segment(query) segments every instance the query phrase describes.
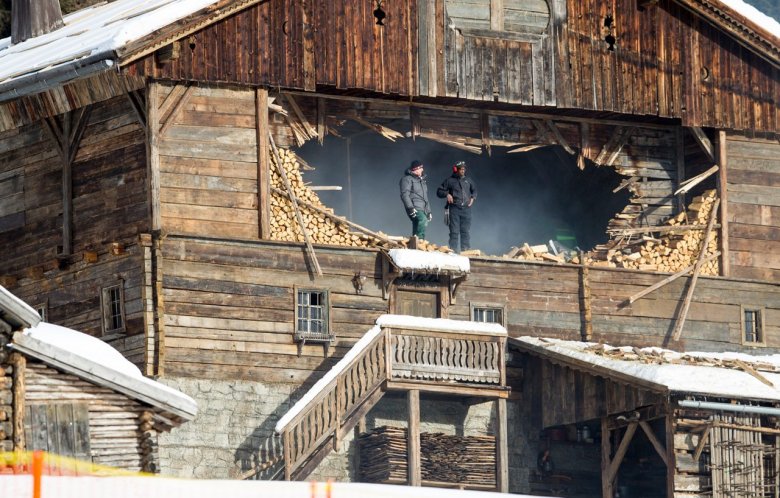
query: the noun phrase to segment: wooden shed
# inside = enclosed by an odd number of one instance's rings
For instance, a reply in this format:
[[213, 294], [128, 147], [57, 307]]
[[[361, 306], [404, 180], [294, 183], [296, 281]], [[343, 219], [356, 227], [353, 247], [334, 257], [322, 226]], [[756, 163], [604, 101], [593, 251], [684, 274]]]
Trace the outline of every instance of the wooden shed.
[[117, 351], [95, 338], [72, 330], [42, 322], [35, 311], [0, 287], [0, 300], [4, 346], [0, 354], [2, 396], [0, 408], [3, 422], [0, 445], [3, 451], [42, 450], [52, 454], [133, 471], [159, 472], [157, 434], [171, 430], [196, 416], [197, 406], [192, 398], [162, 384], [146, 378]]
[[528, 424], [527, 433], [538, 442], [539, 459], [537, 469], [530, 474], [532, 491], [559, 496], [648, 497], [683, 496], [772, 496], [778, 492], [780, 441], [780, 390], [780, 368], [777, 358], [724, 353], [679, 353], [656, 348], [636, 348], [538, 338], [522, 337], [510, 340], [510, 355], [518, 356], [512, 361], [523, 369], [522, 387], [523, 399], [532, 405], [523, 421]]

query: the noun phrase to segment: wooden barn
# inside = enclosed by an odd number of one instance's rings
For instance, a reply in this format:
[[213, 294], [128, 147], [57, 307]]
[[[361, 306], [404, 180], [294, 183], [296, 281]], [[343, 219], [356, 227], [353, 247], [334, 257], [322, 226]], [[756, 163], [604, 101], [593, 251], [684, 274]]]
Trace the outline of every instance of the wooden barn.
[[45, 323], [33, 309], [4, 289], [0, 288], [0, 322], [2, 326], [0, 359], [0, 449], [4, 452], [38, 450], [87, 462], [133, 471], [159, 472], [158, 433], [169, 431], [194, 418], [198, 408], [192, 398], [162, 384], [146, 378], [118, 352], [98, 339], [76, 331]]
[[[297, 0], [116, 0], [60, 17], [56, 1], [17, 0], [13, 37], [0, 41], [0, 245], [0, 282], [51, 322], [83, 331], [112, 345], [149, 377], [158, 378], [198, 400], [199, 417], [159, 440], [161, 469], [181, 476], [247, 478], [327, 478], [361, 480], [360, 449], [402, 427], [410, 438], [405, 450], [431, 441], [411, 482], [527, 492], [535, 485], [538, 452], [548, 438], [539, 431], [582, 420], [572, 417], [533, 429], [523, 379], [534, 378], [521, 355], [500, 354], [487, 389], [475, 362], [493, 358], [495, 340], [473, 331], [459, 339], [457, 322], [487, 322], [503, 326], [509, 340], [525, 336], [636, 347], [662, 346], [677, 351], [772, 353], [780, 349], [780, 30], [778, 23], [736, 0], [395, 0], [350, 2]], [[409, 223], [398, 199], [398, 179], [413, 158], [425, 162], [430, 198], [456, 161], [465, 160], [479, 188], [472, 230], [473, 251], [449, 255], [438, 204], [427, 240], [408, 239]], [[277, 422], [315, 385], [362, 340], [384, 314], [445, 320], [429, 331], [415, 326], [382, 332], [388, 342], [339, 384], [369, 398], [349, 401], [337, 393], [318, 415], [334, 418], [290, 436], [276, 435]], [[490, 484], [445, 473], [425, 478], [427, 455], [470, 443], [504, 433], [508, 445], [494, 444], [497, 471]], [[404, 382], [387, 376], [399, 365], [377, 359], [398, 352], [410, 375]], [[439, 352], [445, 343], [458, 350], [466, 372]], [[619, 492], [620, 482], [596, 490], [606, 498]]]

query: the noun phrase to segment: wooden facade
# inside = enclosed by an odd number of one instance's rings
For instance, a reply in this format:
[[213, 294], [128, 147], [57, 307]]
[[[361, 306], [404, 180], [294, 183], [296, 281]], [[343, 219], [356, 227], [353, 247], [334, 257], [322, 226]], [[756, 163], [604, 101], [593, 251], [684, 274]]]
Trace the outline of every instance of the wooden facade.
[[[779, 150], [777, 139], [780, 82], [776, 51], [759, 32], [746, 39], [701, 15], [695, 1], [516, 1], [408, 0], [382, 4], [387, 17], [380, 26], [369, 2], [219, 1], [219, 9], [176, 23], [119, 51], [119, 68], [0, 103], [0, 244], [8, 249], [0, 265], [0, 282], [30, 304], [45, 309], [49, 320], [99, 336], [120, 350], [146, 374], [181, 379], [265, 382], [287, 392], [319, 380], [384, 314], [404, 311], [469, 321], [476, 305], [499, 308], [510, 336], [530, 335], [636, 346], [668, 346], [676, 349], [780, 351]], [[686, 197], [674, 194], [683, 182], [717, 164], [719, 175], [708, 180], [719, 196], [720, 276], [684, 276], [631, 303], [630, 298], [669, 276], [658, 272], [474, 257], [467, 277], [456, 284], [439, 275], [388, 282], [382, 249], [276, 241], [271, 219], [273, 151], [336, 133], [345, 120], [384, 134], [390, 127], [477, 154], [498, 147], [554, 145], [580, 164], [611, 169], [631, 187], [630, 202], [610, 223], [609, 232], [658, 226], [685, 209]], [[564, 367], [536, 362], [527, 394], [546, 406], [530, 419], [544, 428], [626, 412], [638, 406], [662, 404], [657, 392], [596, 377], [583, 377]], [[331, 343], [296, 341], [297, 293], [309, 289], [325, 295]], [[30, 371], [41, 401], [53, 385], [89, 391], [83, 384], [41, 366]], [[107, 334], [104, 288], [118, 284], [122, 294], [123, 331]], [[761, 310], [761, 341], [745, 341], [745, 310]], [[8, 410], [9, 378], [0, 376], [0, 414]], [[115, 435], [132, 446], [127, 416]], [[683, 302], [687, 311], [680, 340], [675, 337]], [[408, 307], [417, 294], [425, 294], [427, 306]], [[541, 391], [543, 383], [554, 383], [560, 389]], [[304, 460], [322, 449], [308, 446]]]

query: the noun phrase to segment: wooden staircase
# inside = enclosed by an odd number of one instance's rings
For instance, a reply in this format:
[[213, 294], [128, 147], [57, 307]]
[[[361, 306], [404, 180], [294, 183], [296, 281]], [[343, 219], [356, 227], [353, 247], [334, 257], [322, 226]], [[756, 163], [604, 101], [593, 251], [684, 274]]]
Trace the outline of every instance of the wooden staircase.
[[505, 399], [508, 394], [505, 381], [505, 361], [506, 331], [500, 326], [448, 320], [420, 319], [384, 314], [377, 323], [326, 376], [314, 385], [310, 390], [278, 423], [276, 429], [281, 434], [284, 453], [284, 476], [286, 480], [303, 480], [310, 474], [331, 450], [337, 448], [342, 440], [384, 395], [389, 390], [432, 392], [471, 396], [482, 396]]

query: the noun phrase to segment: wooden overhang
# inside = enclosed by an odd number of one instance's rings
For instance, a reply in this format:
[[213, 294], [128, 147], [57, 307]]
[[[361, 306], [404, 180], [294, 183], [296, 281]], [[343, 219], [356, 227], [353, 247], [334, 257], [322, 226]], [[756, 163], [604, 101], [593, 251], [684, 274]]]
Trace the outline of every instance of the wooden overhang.
[[[410, 249], [392, 249], [390, 250], [381, 250], [382, 258], [382, 285], [383, 297], [387, 297], [391, 286], [397, 279], [407, 276], [427, 276], [439, 278], [442, 283], [446, 283], [449, 289], [451, 302], [454, 303], [454, 298], [458, 288], [467, 278], [470, 271], [470, 266], [466, 257], [436, 252], [417, 251]], [[420, 253], [421, 256], [429, 258], [446, 258], [453, 259], [454, 263], [448, 264], [445, 260], [443, 264], [413, 265], [405, 264], [396, 256], [401, 253]], [[455, 261], [455, 258], [461, 258], [466, 260], [466, 265], [458, 264], [461, 260]]]
[[173, 389], [146, 378], [135, 377], [60, 348], [18, 331], [13, 337], [13, 342], [8, 346], [13, 350], [40, 361], [63, 372], [72, 374], [94, 384], [106, 387], [153, 407], [155, 414], [155, 425], [163, 430], [168, 430], [194, 418], [197, 413], [197, 406], [192, 399]]

